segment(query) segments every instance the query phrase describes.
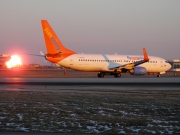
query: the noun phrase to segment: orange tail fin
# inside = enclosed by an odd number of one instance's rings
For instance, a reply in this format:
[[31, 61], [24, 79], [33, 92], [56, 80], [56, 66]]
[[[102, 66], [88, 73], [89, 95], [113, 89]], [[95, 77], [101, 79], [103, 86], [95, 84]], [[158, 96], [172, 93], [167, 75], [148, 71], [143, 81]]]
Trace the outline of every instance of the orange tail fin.
[[145, 48], [143, 48], [143, 50], [144, 60], [149, 60], [147, 53]]
[[47, 53], [50, 54], [58, 54], [56, 53], [65, 54], [74, 54], [75, 52], [68, 49], [64, 47], [64, 46], [58, 38], [57, 36], [49, 24], [47, 20], [41, 20], [43, 33], [44, 33], [44, 37], [46, 45]]

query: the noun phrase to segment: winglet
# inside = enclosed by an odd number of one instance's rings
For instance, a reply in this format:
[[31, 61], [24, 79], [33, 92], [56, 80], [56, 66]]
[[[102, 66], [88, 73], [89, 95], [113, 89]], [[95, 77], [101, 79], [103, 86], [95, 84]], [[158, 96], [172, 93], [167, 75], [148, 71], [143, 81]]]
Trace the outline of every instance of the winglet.
[[148, 62], [149, 59], [145, 48], [143, 48], [143, 50], [144, 60], [147, 60]]

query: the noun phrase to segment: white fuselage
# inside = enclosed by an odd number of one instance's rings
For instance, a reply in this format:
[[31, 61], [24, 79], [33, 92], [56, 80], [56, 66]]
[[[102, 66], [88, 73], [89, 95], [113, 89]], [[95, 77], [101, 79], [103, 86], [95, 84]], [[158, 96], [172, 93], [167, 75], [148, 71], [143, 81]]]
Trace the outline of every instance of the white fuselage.
[[[74, 54], [64, 59], [57, 63], [56, 64], [64, 67], [69, 68], [76, 70], [86, 71], [93, 72], [114, 72], [114, 70], [110, 68], [117, 66], [126, 65], [124, 64], [132, 63], [138, 61], [143, 60], [143, 56], [135, 55], [114, 55], [96, 54]], [[167, 60], [158, 57], [150, 56], [149, 57], [149, 61], [138, 66], [140, 66], [146, 68], [147, 72], [150, 73], [163, 73], [171, 68], [171, 66], [170, 64], [165, 61]]]

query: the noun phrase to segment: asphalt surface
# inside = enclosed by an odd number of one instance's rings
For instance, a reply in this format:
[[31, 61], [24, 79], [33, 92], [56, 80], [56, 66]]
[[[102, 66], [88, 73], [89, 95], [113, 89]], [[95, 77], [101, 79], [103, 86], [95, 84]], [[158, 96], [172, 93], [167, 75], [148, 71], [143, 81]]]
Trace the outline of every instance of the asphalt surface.
[[0, 90], [14, 90], [27, 91], [25, 90], [32, 91], [37, 91], [35, 90], [42, 91], [48, 91], [52, 92], [55, 91], [72, 90], [76, 91], [81, 90], [129, 90], [179, 90], [180, 88], [180, 77], [170, 77], [168, 78], [1, 78], [0, 81], [0, 86], [1, 84]]
[[156, 83], [154, 84], [161, 83], [167, 83], [171, 84], [176, 83], [180, 83], [180, 77], [168, 77], [166, 78], [0, 78], [0, 84], [22, 84], [41, 84], [48, 84], [46, 85], [55, 84], [59, 85], [66, 84], [105, 84], [115, 84], [132, 83], [130, 84], [137, 83]]

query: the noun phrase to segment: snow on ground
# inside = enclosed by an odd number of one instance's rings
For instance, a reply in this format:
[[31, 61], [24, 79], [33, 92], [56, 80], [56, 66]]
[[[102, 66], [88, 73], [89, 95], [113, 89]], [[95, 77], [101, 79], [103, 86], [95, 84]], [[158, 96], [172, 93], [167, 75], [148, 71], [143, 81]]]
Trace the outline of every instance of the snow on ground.
[[23, 114], [17, 114], [17, 116], [18, 116], [20, 121], [22, 121], [23, 117]]
[[88, 97], [88, 95], [79, 97], [79, 95], [75, 96], [69, 95], [57, 97], [56, 92], [53, 96], [54, 100], [49, 100], [53, 97], [50, 98], [51, 94], [45, 93], [41, 98], [37, 97], [36, 101], [32, 92], [30, 95], [29, 96], [29, 92], [26, 97], [18, 95], [17, 98], [12, 98], [14, 101], [11, 100], [4, 102], [5, 98], [0, 102], [0, 131], [16, 131], [29, 132], [33, 131], [40, 132], [56, 132], [73, 133], [73, 132], [80, 133], [94, 133], [98, 134], [103, 133], [128, 134], [134, 133], [139, 134], [143, 133], [146, 134], [173, 134], [180, 129], [180, 121], [179, 117], [180, 111], [180, 106], [177, 104], [169, 104], [168, 102], [164, 104], [154, 103], [151, 101], [145, 102], [134, 101], [130, 101], [123, 99], [121, 102], [122, 97], [109, 98], [109, 96], [101, 97], [96, 96]]

